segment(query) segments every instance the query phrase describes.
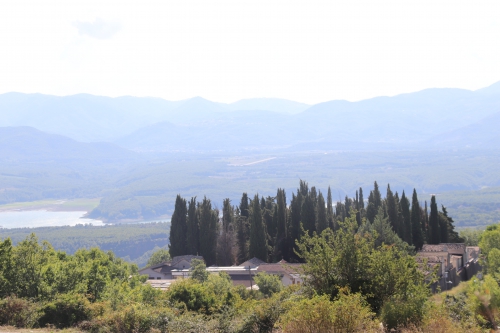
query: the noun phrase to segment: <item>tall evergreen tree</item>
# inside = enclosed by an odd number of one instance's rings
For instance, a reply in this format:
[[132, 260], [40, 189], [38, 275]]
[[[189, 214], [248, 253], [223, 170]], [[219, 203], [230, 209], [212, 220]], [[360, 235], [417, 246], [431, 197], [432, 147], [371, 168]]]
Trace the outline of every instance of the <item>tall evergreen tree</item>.
[[374, 185], [373, 195], [372, 199], [375, 206], [376, 211], [378, 214], [378, 210], [382, 205], [382, 199], [381, 194], [379, 190], [379, 187], [376, 181], [375, 180]]
[[248, 218], [249, 216], [249, 205], [247, 193], [243, 193], [239, 207], [241, 216]]
[[223, 211], [222, 222], [223, 230], [227, 230], [231, 227], [232, 227], [234, 216], [234, 209], [229, 198], [227, 198], [223, 200]]
[[175, 205], [174, 212], [171, 218], [170, 237], [169, 252], [171, 257], [183, 255], [187, 253], [186, 245], [187, 227], [187, 211], [186, 200], [179, 195], [177, 195]]
[[301, 195], [303, 198], [309, 194], [309, 190], [308, 183], [306, 181], [300, 180], [299, 185], [299, 191]]
[[346, 217], [345, 205], [341, 202], [339, 200], [336, 204], [336, 217], [338, 221], [344, 221]]
[[430, 238], [430, 244], [439, 244], [441, 240], [441, 235], [439, 223], [439, 218], [437, 205], [435, 196], [434, 195], [431, 197], [431, 201], [430, 208], [431, 210], [429, 218]]
[[429, 223], [429, 216], [428, 212], [427, 201], [425, 201], [424, 204], [424, 210], [422, 215], [423, 221], [422, 219], [422, 224], [424, 233], [427, 243], [431, 243], [431, 229]]
[[221, 229], [218, 235], [217, 244], [216, 261], [217, 265], [222, 266], [232, 266], [235, 262], [235, 254], [234, 223], [234, 209], [229, 198], [223, 199], [223, 208], [220, 229]]
[[237, 219], [237, 229], [236, 233], [237, 251], [237, 256], [236, 260], [238, 264], [242, 263], [249, 259], [248, 248], [249, 228], [248, 223], [248, 219], [245, 217], [240, 215]]
[[334, 229], [334, 221], [333, 204], [332, 195], [330, 186], [328, 187], [327, 200], [327, 213], [328, 225], [333, 231]]
[[321, 191], [319, 191], [319, 193], [317, 203], [317, 230], [318, 234], [319, 234], [328, 227], [327, 213], [325, 201]]
[[387, 187], [387, 194], [386, 198], [387, 210], [388, 219], [395, 233], [399, 235], [400, 237], [400, 231], [398, 217], [398, 209], [394, 195], [390, 188], [390, 184]]
[[290, 238], [289, 242], [292, 248], [290, 250], [290, 258], [294, 261], [298, 260], [298, 258], [293, 250], [296, 249], [296, 240], [299, 240], [301, 235], [301, 230], [300, 226], [301, 222], [301, 210], [303, 198], [301, 193], [298, 190], [296, 195], [292, 193], [291, 207], [290, 216]]
[[360, 209], [364, 209], [365, 208], [364, 206], [364, 202], [363, 191], [361, 187], [359, 189], [359, 200], [358, 198], [359, 203], [359, 207]]
[[350, 199], [347, 195], [345, 196], [344, 205], [345, 217], [350, 218], [350, 212], [353, 205], [352, 199]]
[[273, 247], [274, 245], [274, 239], [276, 238], [277, 230], [277, 215], [273, 218], [275, 207], [275, 198], [268, 196], [265, 200], [265, 204], [264, 209], [262, 212], [265, 224], [266, 230], [268, 235], [268, 239], [273, 242]]
[[287, 237], [287, 217], [286, 198], [285, 189], [278, 189], [276, 198], [277, 204], [276, 203], [277, 225], [277, 230], [275, 250], [275, 260], [283, 259], [289, 262], [289, 255]]
[[304, 230], [308, 231], [309, 235], [312, 236], [313, 232], [316, 231], [316, 222], [315, 205], [313, 199], [310, 195], [307, 195], [304, 199], [301, 209], [301, 222], [304, 228]]
[[422, 221], [420, 204], [419, 203], [416, 190], [414, 188], [412, 199], [411, 216], [412, 236], [412, 240], [413, 244], [417, 250], [421, 249], [424, 243], [424, 237], [421, 220]]
[[403, 226], [403, 240], [407, 242], [408, 244], [413, 245], [412, 229], [411, 220], [410, 203], [403, 190], [402, 196], [399, 204], [402, 217], [402, 221], [401, 225]]
[[186, 245], [186, 254], [198, 255], [199, 251], [199, 223], [198, 212], [197, 208], [196, 197], [192, 197], [189, 203], [187, 215], [187, 222]]
[[438, 212], [438, 219], [440, 235], [439, 234], [440, 239], [440, 243], [448, 243], [448, 220], [446, 216], [444, 216], [444, 214], [440, 212]]
[[373, 223], [376, 215], [377, 215], [377, 210], [375, 206], [374, 202], [369, 202], [366, 211], [366, 218], [371, 222], [369, 223]]
[[254, 200], [252, 200], [250, 214], [249, 218], [250, 222], [249, 257], [255, 257], [264, 261], [267, 261], [267, 257], [268, 253], [266, 235], [265, 229], [262, 216], [261, 208], [258, 195], [255, 195]]
[[218, 211], [212, 209], [212, 205], [210, 200], [204, 197], [203, 201], [199, 208], [200, 208], [200, 254], [205, 260], [208, 267], [216, 263], [216, 255], [218, 232], [217, 228], [218, 220]]

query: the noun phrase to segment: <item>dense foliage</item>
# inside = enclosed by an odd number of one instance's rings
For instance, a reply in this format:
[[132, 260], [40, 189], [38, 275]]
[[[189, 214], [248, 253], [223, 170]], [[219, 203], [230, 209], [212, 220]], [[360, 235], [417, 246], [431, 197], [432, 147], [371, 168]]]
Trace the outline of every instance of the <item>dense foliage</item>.
[[254, 257], [267, 262], [275, 262], [283, 259], [290, 262], [300, 262], [304, 259], [297, 255], [296, 241], [302, 237], [320, 233], [327, 228], [336, 231], [348, 220], [356, 221], [356, 227], [368, 232], [377, 232], [374, 240], [376, 245], [389, 244], [398, 244], [398, 248], [420, 249], [424, 243], [436, 244], [463, 241], [454, 229], [454, 222], [443, 205], [439, 212], [435, 195], [431, 197], [431, 208], [430, 213], [419, 203], [416, 190], [413, 191], [411, 203], [403, 190], [400, 198], [398, 192], [393, 193], [389, 185], [384, 199], [376, 181], [365, 203], [362, 187], [357, 191], [354, 198], [345, 197], [345, 200], [334, 203], [330, 188], [327, 193], [326, 202], [322, 192], [308, 185], [306, 181], [300, 181], [299, 187], [288, 204], [284, 189], [278, 189], [275, 197], [261, 197], [257, 194], [250, 200], [247, 193], [243, 193], [239, 206], [232, 206], [230, 199], [225, 199], [221, 215], [217, 209], [212, 208], [210, 200], [205, 197], [202, 202], [196, 203], [196, 198], [191, 198], [188, 209], [187, 201], [177, 194], [176, 207], [171, 221], [170, 248], [171, 256], [189, 254], [203, 256], [208, 264], [227, 265], [238, 264]]
[[[145, 283], [145, 277], [137, 276], [137, 267], [98, 249], [79, 250], [73, 255], [55, 251], [48, 242], [39, 243], [35, 235], [31, 235], [15, 247], [8, 238], [0, 242], [0, 324], [21, 327], [42, 327], [49, 325], [60, 328], [74, 327], [91, 332], [215, 332], [240, 333], [263, 332], [379, 332], [392, 329], [402, 332], [485, 332], [496, 326], [500, 318], [500, 288], [495, 273], [487, 274], [483, 280], [475, 278], [446, 293], [431, 296], [429, 285], [432, 281], [432, 275], [425, 275], [413, 258], [410, 247], [400, 240], [396, 243], [389, 243], [398, 239], [382, 212], [374, 217], [388, 232], [380, 239], [376, 228], [370, 228], [367, 221], [359, 227], [354, 214], [339, 222], [336, 230], [327, 227], [321, 234], [304, 232], [297, 244], [296, 255], [305, 261], [303, 268], [304, 284], [282, 287], [279, 277], [260, 273], [255, 278], [260, 291], [248, 290], [241, 286], [234, 286], [228, 274], [208, 274], [204, 261], [193, 259], [191, 277], [174, 282], [168, 291], [155, 290]], [[481, 241], [486, 250], [486, 261], [489, 272], [494, 272], [498, 264], [496, 252], [500, 253], [500, 239], [498, 226], [493, 226], [482, 234]]]
[[0, 232], [1, 237], [11, 239], [14, 245], [26, 239], [32, 232], [36, 233], [39, 239], [48, 241], [56, 249], [71, 254], [75, 253], [79, 249], [89, 249], [93, 247], [97, 247], [105, 251], [112, 251], [117, 256], [122, 258], [127, 261], [136, 263], [140, 267], [145, 267], [149, 259], [153, 252], [165, 247], [168, 245], [169, 230], [169, 223], [148, 223], [146, 224], [132, 224], [110, 225], [100, 226], [84, 225], [57, 227], [24, 228], [10, 229], [1, 229]]

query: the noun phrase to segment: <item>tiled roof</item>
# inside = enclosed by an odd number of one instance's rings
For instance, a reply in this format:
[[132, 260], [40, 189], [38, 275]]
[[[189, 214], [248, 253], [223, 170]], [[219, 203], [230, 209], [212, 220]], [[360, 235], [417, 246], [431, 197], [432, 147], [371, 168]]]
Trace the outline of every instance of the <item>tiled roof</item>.
[[448, 250], [448, 249], [445, 244], [424, 244], [421, 251], [424, 252], [447, 252]]
[[171, 264], [173, 266], [174, 266], [181, 261], [184, 260], [191, 262], [192, 259], [197, 259], [204, 260], [202, 256], [188, 255], [185, 255], [181, 256], [177, 256], [173, 257]]
[[250, 259], [241, 264], [242, 265], [244, 266], [245, 263], [248, 263], [255, 266], [258, 266], [262, 264], [265, 264], [265, 262], [255, 257], [254, 257]]
[[302, 265], [303, 264], [292, 264], [288, 263], [284, 264], [277, 263], [273, 264], [269, 264], [262, 264], [257, 268], [257, 272], [265, 272], [271, 274], [297, 273]]
[[439, 245], [445, 245], [448, 249], [449, 250], [461, 250], [465, 251], [466, 246], [465, 243], [442, 243]]

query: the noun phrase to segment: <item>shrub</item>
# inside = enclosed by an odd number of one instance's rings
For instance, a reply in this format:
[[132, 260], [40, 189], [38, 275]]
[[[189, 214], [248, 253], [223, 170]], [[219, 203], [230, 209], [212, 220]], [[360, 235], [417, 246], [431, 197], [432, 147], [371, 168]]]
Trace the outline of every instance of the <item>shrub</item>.
[[499, 310], [500, 306], [500, 287], [493, 277], [489, 275], [485, 275], [484, 280], [480, 280], [475, 278], [467, 282], [467, 288], [466, 292], [467, 296], [467, 303], [475, 317], [479, 325], [485, 328], [495, 328], [500, 318]]
[[409, 286], [409, 290], [403, 295], [397, 294], [388, 299], [383, 305], [381, 311], [381, 318], [385, 326], [389, 329], [400, 327], [406, 327], [412, 325], [419, 325], [424, 317], [428, 291], [427, 286], [423, 285], [415, 285]]
[[119, 311], [110, 312], [90, 321], [84, 321], [79, 324], [80, 329], [93, 332], [135, 333], [141, 333], [157, 331], [162, 332], [167, 332], [169, 325], [174, 317], [172, 311], [167, 308], [160, 308], [136, 304], [125, 307]]
[[263, 293], [264, 295], [268, 297], [277, 292], [281, 291], [283, 286], [279, 276], [277, 275], [272, 275], [261, 272], [254, 277], [254, 279], [259, 288], [259, 291]]
[[299, 301], [293, 301], [289, 310], [283, 317], [281, 324], [284, 332], [289, 333], [314, 333], [318, 332], [327, 333], [343, 332], [341, 333], [360, 332], [376, 332], [377, 326], [373, 319], [373, 314], [361, 294], [352, 294], [343, 290], [335, 301], [330, 301], [328, 296], [315, 296], [310, 299], [303, 299]]
[[65, 294], [59, 296], [57, 299], [42, 306], [41, 311], [42, 315], [39, 320], [40, 327], [47, 326], [48, 324], [53, 325], [58, 328], [65, 328], [74, 326], [79, 322], [91, 319], [91, 313], [90, 302], [83, 295], [73, 294]]
[[207, 314], [211, 314], [216, 301], [215, 294], [206, 288], [206, 287], [192, 279], [185, 279], [171, 284], [168, 294], [170, 301], [176, 306], [182, 309], [183, 308], [190, 311], [199, 311]]
[[36, 326], [39, 317], [39, 313], [36, 305], [30, 301], [18, 298], [14, 296], [9, 296], [4, 299], [0, 300], [0, 325], [6, 325], [13, 326], [21, 328], [30, 328]]

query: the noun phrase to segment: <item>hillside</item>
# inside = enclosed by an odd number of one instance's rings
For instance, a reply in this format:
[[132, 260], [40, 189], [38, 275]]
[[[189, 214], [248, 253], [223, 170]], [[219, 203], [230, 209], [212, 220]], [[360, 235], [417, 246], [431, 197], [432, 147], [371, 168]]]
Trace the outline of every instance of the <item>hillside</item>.
[[497, 148], [500, 142], [500, 134], [499, 130], [500, 118], [500, 111], [481, 120], [463, 127], [444, 133], [432, 138], [429, 143], [431, 143], [437, 147], [463, 148], [486, 149], [493, 149]]
[[131, 159], [137, 157], [137, 154], [117, 146], [111, 143], [82, 143], [60, 135], [46, 133], [31, 127], [22, 126], [24, 127], [0, 127], [0, 160], [7, 161], [26, 161], [30, 160], [39, 162], [42, 161], [78, 160], [88, 162], [96, 162], [100, 163], [105, 161]]
[[[477, 131], [489, 131], [488, 127], [483, 129], [481, 120], [500, 111], [500, 96], [498, 83], [475, 92], [462, 89], [431, 89], [389, 97], [380, 97], [354, 102], [334, 100], [311, 106], [293, 101], [269, 98], [246, 99], [229, 104], [213, 102], [199, 97], [174, 102], [156, 98], [121, 97], [113, 98], [82, 94], [62, 97], [33, 94], [11, 93], [0, 95], [1, 126], [30, 126], [46, 132], [63, 135], [84, 142], [109, 141], [139, 151], [207, 151], [271, 149], [326, 150], [364, 150], [421, 148], [428, 145], [428, 140], [476, 123]], [[499, 148], [496, 140], [491, 140], [493, 147]]]
[[[317, 104], [298, 114], [288, 114], [256, 110], [225, 112], [222, 108], [218, 108], [209, 116], [199, 116], [181, 125], [161, 123], [151, 125], [119, 139], [116, 143], [130, 149], [142, 151], [223, 151], [286, 149], [290, 151], [325, 150], [369, 150], [374, 151], [382, 149], [436, 149], [443, 148], [428, 139], [440, 135], [445, 137], [451, 132], [474, 123], [477, 132], [493, 133], [488, 124], [495, 120], [486, 120], [500, 109], [500, 95], [478, 93], [460, 89], [429, 89], [423, 91], [391, 97], [380, 97], [358, 102], [334, 101]], [[500, 148], [500, 141], [490, 140], [490, 148]]]

